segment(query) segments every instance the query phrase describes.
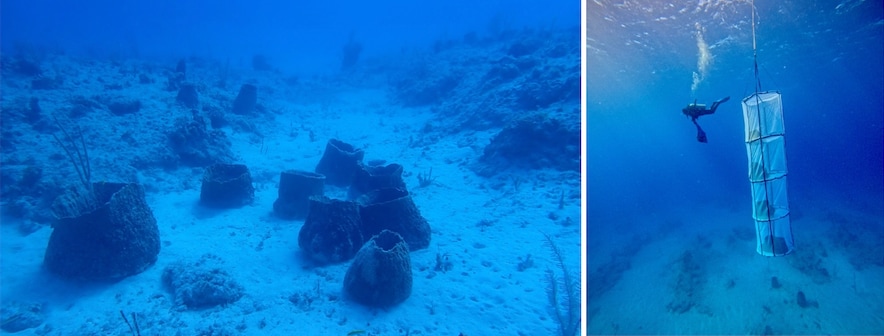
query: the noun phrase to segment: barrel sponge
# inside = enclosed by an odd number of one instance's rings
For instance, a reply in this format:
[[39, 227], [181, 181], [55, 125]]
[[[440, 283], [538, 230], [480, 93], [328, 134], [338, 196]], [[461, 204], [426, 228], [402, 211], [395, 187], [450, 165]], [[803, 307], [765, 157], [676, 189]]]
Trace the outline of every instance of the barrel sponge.
[[388, 230], [384, 230], [375, 236], [360, 249], [345, 276], [344, 283], [345, 292], [355, 301], [368, 306], [377, 307], [389, 307], [401, 303], [409, 297], [412, 291], [413, 278], [408, 245], [400, 235]]
[[273, 212], [279, 217], [285, 219], [304, 219], [310, 211], [310, 196], [322, 196], [326, 179], [324, 175], [305, 171], [294, 170], [281, 171], [278, 192], [278, 198], [273, 204]]
[[400, 188], [405, 189], [406, 185], [402, 178], [403, 166], [394, 163], [385, 166], [381, 165], [370, 165], [361, 164], [356, 172], [352, 183], [348, 191], [348, 195], [349, 199], [357, 199], [361, 196], [375, 190], [387, 188]]
[[[44, 264], [49, 271], [66, 278], [84, 280], [118, 280], [128, 276], [140, 273], [155, 263], [160, 251], [160, 240], [157, 222], [150, 207], [146, 202], [143, 187], [134, 183], [122, 183], [101, 182], [92, 184], [91, 196], [86, 196], [73, 190], [57, 198], [53, 204], [53, 211], [58, 218], [53, 227], [44, 256]], [[96, 206], [83, 206], [85, 197], [94, 197]]]
[[206, 169], [202, 181], [200, 196], [200, 204], [210, 207], [217, 208], [234, 208], [249, 204], [254, 201], [255, 193], [249, 169], [245, 165], [239, 164], [228, 164], [216, 163]]
[[367, 237], [379, 234], [382, 230], [391, 230], [402, 236], [412, 251], [428, 248], [431, 238], [431, 230], [428, 222], [420, 213], [408, 191], [403, 188], [385, 188], [372, 191], [360, 197], [359, 201], [361, 205], [360, 214], [362, 221], [362, 234]]
[[352, 145], [336, 139], [330, 139], [327, 144], [325, 151], [315, 169], [315, 172], [326, 176], [326, 184], [342, 187], [347, 187], [351, 185], [357, 171], [362, 163], [364, 156], [364, 151]]
[[298, 235], [298, 244], [304, 254], [319, 265], [341, 262], [351, 259], [358, 251], [365, 241], [360, 229], [361, 221], [359, 215], [359, 207], [355, 202], [330, 199], [324, 196], [311, 196], [310, 205], [306, 220]]

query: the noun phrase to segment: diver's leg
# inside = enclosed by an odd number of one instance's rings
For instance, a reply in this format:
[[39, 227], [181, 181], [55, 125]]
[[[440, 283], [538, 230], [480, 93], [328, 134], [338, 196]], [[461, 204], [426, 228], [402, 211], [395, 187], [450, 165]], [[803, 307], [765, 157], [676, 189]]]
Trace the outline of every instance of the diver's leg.
[[717, 108], [720, 104], [728, 101], [730, 97], [726, 97], [717, 101], [713, 102], [710, 108], [711, 113], [710, 111], [708, 114], [713, 114]]

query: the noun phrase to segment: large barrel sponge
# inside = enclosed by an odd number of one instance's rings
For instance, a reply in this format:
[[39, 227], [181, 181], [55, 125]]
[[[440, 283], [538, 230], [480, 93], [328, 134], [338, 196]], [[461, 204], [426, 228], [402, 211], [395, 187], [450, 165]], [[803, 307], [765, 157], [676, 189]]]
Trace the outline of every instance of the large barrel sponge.
[[310, 209], [304, 224], [299, 232], [298, 243], [305, 255], [315, 262], [321, 265], [346, 261], [352, 258], [363, 244], [364, 240], [361, 228], [360, 209], [355, 202], [330, 199], [324, 196], [312, 196], [310, 200]]
[[[146, 200], [141, 186], [133, 183], [116, 183], [103, 182], [92, 184], [92, 196], [72, 196], [65, 194], [58, 198], [53, 206], [58, 220], [54, 225], [44, 257], [44, 264], [52, 273], [68, 278], [88, 280], [116, 280], [142, 272], [156, 262], [160, 247], [158, 225]], [[94, 196], [96, 207], [79, 207], [83, 198]]]
[[220, 258], [214, 255], [206, 254], [195, 262], [176, 262], [171, 264], [164, 269], [162, 279], [164, 286], [173, 293], [178, 310], [207, 308], [219, 305], [233, 303], [243, 296], [243, 287], [235, 281], [235, 279], [220, 267], [224, 265]]
[[232, 112], [236, 114], [242, 115], [246, 115], [250, 114], [254, 111], [257, 104], [257, 86], [250, 84], [243, 84], [238, 95], [233, 103]]
[[355, 174], [353, 182], [348, 191], [348, 195], [349, 199], [354, 200], [365, 194], [375, 190], [386, 188], [407, 188], [402, 178], [403, 168], [401, 165], [393, 163], [385, 166], [381, 165], [361, 165]]
[[324, 153], [316, 167], [315, 172], [326, 176], [326, 183], [340, 187], [347, 187], [352, 183], [356, 173], [362, 163], [364, 155], [364, 151], [352, 145], [336, 139], [331, 139], [328, 142]]
[[385, 229], [379, 234], [375, 236], [360, 249], [345, 276], [344, 283], [345, 292], [355, 301], [368, 306], [377, 307], [389, 307], [401, 303], [409, 297], [412, 291], [413, 277], [409, 252], [407, 244], [399, 234]]
[[217, 163], [207, 168], [202, 179], [200, 198], [200, 204], [210, 207], [217, 208], [234, 208], [253, 203], [255, 193], [249, 169], [245, 165], [239, 164], [225, 164]]
[[411, 251], [428, 248], [431, 238], [431, 230], [428, 222], [420, 213], [408, 191], [402, 188], [384, 188], [372, 191], [360, 197], [360, 215], [362, 222], [361, 228], [365, 237], [377, 235], [384, 230], [389, 230], [395, 232], [403, 237]]
[[310, 206], [310, 202], [309, 198], [313, 196], [322, 196], [326, 179], [324, 175], [305, 171], [295, 170], [286, 170], [281, 173], [278, 191], [278, 198], [273, 204], [273, 211], [279, 217], [285, 219], [302, 219], [306, 217], [309, 211]]

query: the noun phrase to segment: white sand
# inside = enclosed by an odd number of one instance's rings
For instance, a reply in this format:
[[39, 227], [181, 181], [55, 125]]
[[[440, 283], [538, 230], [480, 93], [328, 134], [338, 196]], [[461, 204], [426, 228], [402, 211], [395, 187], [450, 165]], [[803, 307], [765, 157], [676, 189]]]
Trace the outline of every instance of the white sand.
[[[755, 252], [754, 228], [749, 214], [722, 209], [697, 209], [691, 214], [670, 214], [674, 218], [681, 215], [685, 222], [664, 236], [656, 236], [631, 259], [631, 265], [614, 288], [589, 303], [589, 334], [762, 334], [768, 325], [774, 334], [884, 334], [884, 271], [881, 267], [872, 266], [856, 272], [856, 292], [854, 288], [854, 270], [841, 248], [836, 247], [827, 235], [829, 225], [824, 219], [824, 214], [833, 209], [880, 224], [880, 218], [853, 211], [847, 207], [831, 207], [832, 201], [829, 208], [806, 208], [804, 217], [792, 224], [797, 250], [820, 241], [828, 253], [821, 264], [831, 273], [831, 282], [818, 284], [788, 263], [795, 255], [766, 259]], [[668, 311], [667, 304], [675, 298], [673, 290], [679, 271], [677, 259], [688, 250], [701, 269], [699, 273], [703, 280], [694, 293], [695, 306], [683, 314]], [[818, 301], [819, 307], [801, 308], [796, 302], [797, 291], [803, 291], [809, 301]], [[749, 230], [752, 239], [729, 241], [733, 229]], [[779, 289], [771, 289], [771, 276], [776, 276], [782, 285]], [[600, 252], [605, 261], [609, 254]], [[732, 279], [733, 287], [727, 288]]]
[[[2, 250], [0, 297], [4, 303], [15, 301], [45, 304], [46, 323], [16, 335], [130, 335], [118, 311], [137, 314], [142, 335], [342, 335], [355, 330], [365, 330], [367, 335], [491, 335], [554, 335], [558, 326], [550, 317], [544, 278], [547, 266], [556, 269], [549, 249], [543, 245], [543, 233], [549, 234], [564, 252], [573, 272], [580, 272], [580, 200], [568, 196], [563, 210], [558, 210], [558, 194], [579, 195], [579, 174], [548, 171], [505, 173], [493, 181], [478, 177], [470, 169], [494, 131], [446, 136], [424, 147], [408, 147], [409, 136], [417, 137], [430, 115], [426, 109], [403, 109], [387, 100], [384, 88], [356, 88], [344, 86], [323, 97], [324, 102], [301, 102], [282, 91], [266, 96], [259, 91], [259, 104], [282, 111], [274, 120], [253, 120], [265, 138], [224, 128], [232, 141], [235, 154], [250, 168], [257, 190], [254, 205], [219, 212], [198, 207], [200, 170], [183, 167], [174, 171], [150, 170], [136, 173], [147, 186], [147, 199], [159, 224], [162, 247], [157, 263], [144, 272], [111, 284], [78, 284], [56, 278], [40, 267], [50, 231], [47, 227], [25, 237], [16, 232], [16, 221], [6, 218], [0, 227]], [[271, 213], [281, 169], [313, 170], [329, 139], [335, 137], [366, 150], [366, 160], [383, 159], [405, 166], [405, 180], [423, 216], [428, 220], [433, 232], [430, 248], [411, 253], [414, 276], [413, 294], [404, 303], [387, 310], [367, 308], [347, 300], [342, 294], [342, 282], [348, 263], [310, 269], [300, 255], [296, 237], [303, 222], [277, 220]], [[162, 269], [175, 261], [192, 261], [209, 252], [223, 259], [228, 270], [245, 289], [245, 296], [233, 305], [194, 311], [175, 311], [171, 294], [161, 286]], [[108, 132], [122, 132], [119, 127], [139, 127], [135, 132], [152, 133], [170, 129], [174, 118], [186, 113], [172, 108], [175, 93], [158, 90], [156, 85], [131, 90], [145, 103], [136, 123], [122, 117], [100, 115], [88, 117], [97, 123], [91, 131], [115, 140]], [[89, 140], [96, 160], [114, 161], [108, 146], [131, 152], [124, 144]], [[436, 253], [449, 254], [455, 268], [447, 273], [434, 273]], [[429, 187], [418, 189], [416, 175], [432, 168], [437, 181]], [[317, 298], [307, 307], [299, 307], [287, 299], [297, 292]], [[536, 260], [535, 266], [521, 273], [515, 269], [520, 257], [529, 254]], [[19, 150], [55, 152], [53, 143], [44, 141], [35, 147]], [[209, 94], [225, 94], [231, 101], [239, 84], [226, 92], [215, 90]], [[516, 175], [525, 181], [516, 191], [509, 180]], [[327, 187], [327, 195], [343, 197], [345, 191]], [[494, 223], [483, 230], [475, 224], [486, 218]], [[48, 98], [42, 102], [45, 111], [57, 104]], [[290, 124], [299, 129], [299, 135], [292, 139]], [[469, 134], [479, 139], [461, 146]], [[307, 130], [315, 132], [316, 142], [310, 142]], [[573, 219], [570, 226], [561, 225], [565, 217]], [[4, 92], [26, 97], [28, 92]], [[554, 212], [560, 220], [548, 218]], [[207, 102], [209, 93], [200, 95]]]

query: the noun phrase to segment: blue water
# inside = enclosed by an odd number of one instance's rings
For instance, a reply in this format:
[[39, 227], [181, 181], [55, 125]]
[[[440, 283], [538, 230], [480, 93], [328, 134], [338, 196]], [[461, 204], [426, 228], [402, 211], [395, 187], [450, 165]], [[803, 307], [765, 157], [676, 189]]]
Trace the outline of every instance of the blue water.
[[[727, 258], [765, 258], [756, 254], [740, 100], [755, 92], [751, 3], [746, 1], [655, 2], [587, 1], [587, 140], [589, 316], [590, 333], [665, 333], [884, 334], [882, 286], [871, 287], [858, 305], [875, 317], [866, 319], [830, 313], [846, 309], [837, 303], [821, 302], [816, 312], [804, 311], [795, 303], [795, 286], [787, 293], [769, 291], [771, 276], [799, 268], [791, 262], [775, 261], [741, 264]], [[756, 1], [757, 64], [761, 90], [780, 91], [783, 98], [789, 199], [797, 251], [784, 259], [801, 260], [808, 253], [824, 254], [813, 246], [826, 246], [830, 257], [820, 257], [823, 267], [841, 269], [840, 281], [854, 281], [847, 269], [872, 269], [864, 280], [871, 284], [880, 283], [884, 258], [884, 82], [884, 18], [880, 1]], [[623, 287], [631, 273], [654, 267], [637, 261], [646, 246], [680, 235], [692, 235], [659, 248], [673, 249], [658, 255], [660, 263], [676, 263], [682, 251], [691, 250], [694, 256], [713, 253], [712, 260], [698, 261], [705, 296], [697, 301], [735, 300], [733, 306], [751, 313], [733, 315], [708, 301], [706, 310], [695, 308], [684, 314], [665, 311], [666, 302], [649, 299], [641, 305], [662, 308], [658, 314], [647, 308], [646, 324], [625, 322], [632, 320], [610, 304], [633, 306], [640, 290]], [[770, 316], [715, 283], [714, 277], [759, 271], [757, 296], [771, 298], [782, 295], [785, 303]], [[728, 95], [730, 99], [714, 113], [697, 119], [708, 136], [708, 143], [697, 142], [695, 126], [680, 111], [689, 103], [709, 104]], [[664, 299], [670, 299], [678, 278], [676, 268], [653, 281]], [[730, 229], [748, 234], [737, 246], [728, 244]], [[833, 251], [864, 260], [851, 265], [832, 256]], [[821, 292], [837, 290], [838, 278], [818, 287]], [[703, 236], [719, 255], [698, 244], [693, 235]], [[846, 238], [835, 233], [839, 227], [854, 233]], [[821, 327], [808, 319], [833, 320]], [[804, 284], [809, 277], [798, 275], [792, 281]], [[740, 321], [738, 328], [718, 320]], [[734, 288], [748, 285], [738, 279]], [[722, 274], [714, 264], [729, 270]]]
[[549, 6], [537, 1], [489, 1], [476, 4], [463, 1], [420, 3], [391, 0], [373, 2], [345, 1], [222, 1], [169, 1], [147, 2], [94, 1], [78, 2], [54, 1], [3, 1], [2, 48], [10, 52], [19, 44], [36, 44], [46, 48], [55, 48], [70, 53], [88, 53], [96, 56], [137, 57], [141, 59], [176, 58], [182, 55], [230, 60], [247, 64], [255, 54], [264, 55], [282, 70], [303, 74], [325, 74], [339, 69], [341, 48], [351, 34], [364, 44], [363, 57], [370, 57], [397, 51], [430, 46], [436, 39], [462, 37], [466, 32], [540, 25], [555, 22], [577, 24], [579, 8], [577, 3]]
[[[579, 1], [253, 1], [36, 1], [4, 0], [0, 5], [0, 319], [0, 332], [21, 335], [575, 335], [581, 331], [581, 122], [581, 26]], [[305, 190], [339, 201], [290, 202], [283, 196]], [[286, 178], [318, 183], [283, 190]], [[360, 182], [355, 175], [370, 171], [383, 176]], [[326, 160], [337, 148], [350, 154]], [[374, 229], [395, 225], [396, 235]]]

